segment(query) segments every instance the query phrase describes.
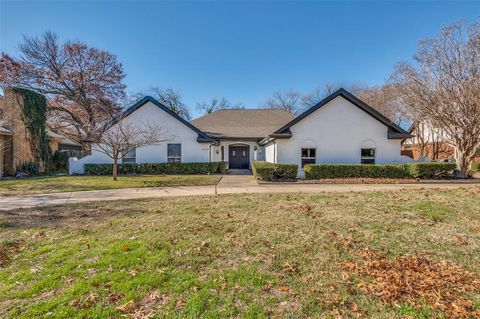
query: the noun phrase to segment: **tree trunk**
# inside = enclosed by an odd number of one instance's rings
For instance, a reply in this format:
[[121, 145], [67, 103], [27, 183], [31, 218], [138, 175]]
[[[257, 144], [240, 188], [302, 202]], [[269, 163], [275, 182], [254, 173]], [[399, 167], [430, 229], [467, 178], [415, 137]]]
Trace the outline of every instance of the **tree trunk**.
[[118, 173], [118, 159], [114, 158], [116, 159], [113, 159], [113, 180], [115, 181], [119, 180], [117, 179]]
[[460, 150], [457, 148], [455, 148], [454, 156], [456, 163], [458, 171], [457, 173], [457, 177], [463, 178], [467, 178], [468, 176], [468, 169], [471, 161], [471, 157], [467, 155], [464, 151]]

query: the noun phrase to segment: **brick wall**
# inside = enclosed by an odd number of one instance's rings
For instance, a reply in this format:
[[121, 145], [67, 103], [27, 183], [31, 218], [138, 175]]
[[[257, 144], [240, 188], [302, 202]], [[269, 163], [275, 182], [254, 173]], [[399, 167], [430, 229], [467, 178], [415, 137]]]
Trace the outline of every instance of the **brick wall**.
[[10, 175], [13, 175], [18, 164], [25, 161], [34, 161], [35, 158], [31, 151], [29, 134], [22, 119], [21, 113], [22, 115], [23, 100], [22, 96], [11, 89], [7, 89], [4, 91], [3, 104], [3, 115], [4, 121], [8, 127], [12, 130], [13, 134], [10, 139], [11, 147], [4, 150], [5, 154], [5, 172]]

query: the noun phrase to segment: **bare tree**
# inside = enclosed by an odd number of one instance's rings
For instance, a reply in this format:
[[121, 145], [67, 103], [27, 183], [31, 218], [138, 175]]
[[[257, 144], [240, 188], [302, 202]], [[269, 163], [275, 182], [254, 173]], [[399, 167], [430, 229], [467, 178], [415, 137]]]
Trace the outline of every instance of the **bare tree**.
[[268, 99], [265, 103], [265, 108], [270, 109], [278, 109], [294, 114], [300, 111], [301, 105], [301, 95], [298, 91], [291, 89], [281, 89], [273, 92], [272, 97]]
[[367, 89], [367, 86], [362, 84], [350, 84], [350, 85], [342, 83], [327, 83], [322, 86], [317, 86], [311, 93], [307, 94], [302, 97], [302, 106], [305, 110], [317, 104], [330, 94], [334, 93], [337, 89], [343, 88], [355, 95], [356, 95], [363, 90]]
[[19, 45], [19, 56], [15, 58], [3, 53], [0, 57], [0, 82], [3, 87], [16, 87], [30, 89], [39, 93], [46, 95], [49, 100], [50, 119], [53, 121], [52, 125], [63, 130], [73, 130], [77, 136], [84, 140], [91, 140], [101, 132], [105, 125], [120, 109], [117, 103], [124, 95], [125, 86], [122, 82], [125, 76], [122, 66], [111, 53], [90, 47], [83, 43], [70, 41], [61, 44], [58, 37], [55, 33], [49, 31], [44, 33], [41, 37], [25, 37]]
[[190, 114], [187, 105], [183, 103], [181, 93], [175, 89], [171, 88], [152, 87], [148, 90], [144, 91], [140, 91], [135, 93], [130, 94], [122, 101], [122, 105], [126, 107], [130, 106], [144, 97], [148, 95], [152, 96], [176, 114], [185, 119], [188, 120], [190, 119]]
[[123, 158], [131, 151], [143, 146], [152, 145], [169, 140], [164, 131], [159, 127], [155, 125], [149, 125], [146, 123], [133, 123], [125, 121], [125, 119], [122, 119], [101, 134], [101, 136], [97, 139], [99, 142], [93, 146], [94, 149], [110, 157], [113, 161], [113, 180], [117, 182], [118, 170], [118, 161]]
[[228, 100], [224, 97], [219, 98], [213, 97], [210, 101], [197, 103], [196, 109], [200, 111], [200, 112], [204, 114], [208, 114], [212, 113], [221, 109], [239, 109], [244, 108], [244, 107], [242, 103], [233, 104]]
[[456, 161], [459, 176], [463, 177], [467, 176], [468, 167], [480, 148], [480, 20], [468, 27], [462, 22], [444, 27], [439, 35], [434, 38], [420, 41], [418, 51], [415, 57], [417, 65], [402, 63], [397, 65], [391, 79], [398, 86], [402, 100], [418, 118], [428, 120], [433, 126], [442, 130], [445, 142], [454, 148], [454, 157]]
[[405, 106], [399, 95], [398, 89], [393, 83], [375, 87], [356, 87], [354, 94], [360, 99], [375, 109], [386, 117], [400, 125], [402, 121], [409, 117], [405, 109]]

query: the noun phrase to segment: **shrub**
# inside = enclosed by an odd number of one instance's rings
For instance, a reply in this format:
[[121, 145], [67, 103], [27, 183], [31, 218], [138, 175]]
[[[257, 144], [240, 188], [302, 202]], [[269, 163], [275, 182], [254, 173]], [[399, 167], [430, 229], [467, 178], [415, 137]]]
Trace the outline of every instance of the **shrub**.
[[380, 164], [307, 164], [304, 168], [306, 179], [318, 179], [341, 178], [433, 178], [447, 175], [452, 173], [455, 168], [455, 164], [431, 162], [427, 163], [393, 164], [378, 165]]
[[424, 162], [420, 163], [407, 164], [411, 177], [424, 179], [427, 178], [433, 178], [445, 176], [450, 175], [456, 169], [456, 165], [451, 163], [429, 162]]
[[[195, 174], [203, 174], [224, 173], [226, 170], [226, 162], [211, 162], [209, 163], [145, 163], [119, 164], [118, 166], [119, 174], [127, 175], [140, 174], [152, 174], [150, 175], [162, 174], [171, 175], [176, 174], [180, 175]], [[84, 167], [86, 175], [111, 175], [113, 172], [113, 164], [85, 164]]]
[[16, 171], [15, 176], [20, 177], [34, 176], [39, 174], [40, 171], [38, 163], [36, 163], [32, 161], [26, 161], [19, 163], [16, 168]]
[[58, 151], [53, 154], [51, 161], [48, 167], [49, 172], [54, 172], [52, 173], [59, 172], [63, 172], [67, 171], [68, 167], [68, 159], [69, 157], [67, 153], [63, 152], [58, 152]]
[[480, 172], [480, 162], [476, 162], [478, 163], [472, 163], [471, 166], [472, 170], [475, 171]]
[[294, 164], [285, 164], [273, 163], [262, 161], [252, 161], [252, 170], [254, 175], [258, 180], [269, 181], [292, 180], [296, 179], [297, 174], [298, 170], [298, 165]]

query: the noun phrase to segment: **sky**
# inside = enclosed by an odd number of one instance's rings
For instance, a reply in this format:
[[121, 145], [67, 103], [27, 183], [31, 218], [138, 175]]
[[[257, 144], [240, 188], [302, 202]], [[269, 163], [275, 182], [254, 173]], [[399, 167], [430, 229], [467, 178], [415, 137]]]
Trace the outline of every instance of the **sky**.
[[419, 39], [433, 37], [445, 25], [463, 19], [470, 23], [480, 16], [480, 1], [467, 2], [455, 1], [450, 2], [336, 1], [284, 1], [280, 2], [252, 1], [176, 2], [142, 1], [0, 1], [0, 50], [14, 56], [23, 35], [34, 36], [49, 30], [56, 32], [62, 40], [79, 40], [89, 45], [113, 53], [123, 65], [126, 75], [127, 92], [135, 92], [155, 86], [175, 88], [181, 92], [194, 117], [198, 115], [195, 106], [197, 102], [206, 101], [215, 96], [224, 96], [234, 103], [241, 103], [250, 108], [260, 107], [276, 89], [293, 88], [305, 94], [326, 83], [381, 85], [387, 80], [396, 62], [411, 61]]

